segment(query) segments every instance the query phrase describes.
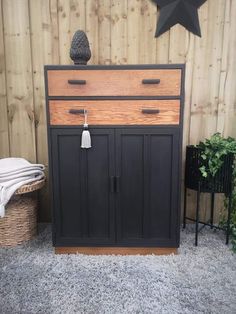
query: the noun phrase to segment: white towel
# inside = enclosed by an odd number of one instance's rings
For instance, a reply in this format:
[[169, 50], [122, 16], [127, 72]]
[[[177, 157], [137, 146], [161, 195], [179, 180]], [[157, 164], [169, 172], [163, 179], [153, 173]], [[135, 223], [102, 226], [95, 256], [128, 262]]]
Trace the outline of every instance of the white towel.
[[7, 204], [11, 197], [18, 188], [26, 184], [28, 184], [41, 179], [45, 176], [43, 170], [46, 168], [40, 164], [31, 164], [26, 160], [22, 158], [5, 158], [0, 160], [0, 217], [4, 217], [5, 213], [5, 205]]

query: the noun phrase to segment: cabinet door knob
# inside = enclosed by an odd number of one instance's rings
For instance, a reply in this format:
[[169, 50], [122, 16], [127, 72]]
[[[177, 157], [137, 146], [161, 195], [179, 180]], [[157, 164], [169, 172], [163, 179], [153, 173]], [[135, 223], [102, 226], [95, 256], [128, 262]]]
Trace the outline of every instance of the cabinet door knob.
[[145, 114], [159, 114], [160, 112], [160, 110], [158, 109], [142, 109], [142, 113]]
[[143, 79], [142, 82], [142, 84], [160, 84], [160, 79]]
[[86, 80], [68, 80], [68, 83], [72, 85], [85, 85], [86, 84]]

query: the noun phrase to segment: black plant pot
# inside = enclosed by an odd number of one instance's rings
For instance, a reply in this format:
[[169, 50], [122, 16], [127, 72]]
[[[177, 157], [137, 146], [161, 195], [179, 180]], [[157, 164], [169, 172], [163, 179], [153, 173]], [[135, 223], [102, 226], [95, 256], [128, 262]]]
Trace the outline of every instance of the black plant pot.
[[199, 187], [201, 192], [214, 193], [222, 193], [229, 194], [232, 190], [232, 175], [234, 158], [234, 154], [229, 154], [223, 157], [223, 164], [214, 177], [213, 176], [209, 176], [206, 178], [203, 177], [199, 169], [202, 166], [207, 164], [207, 161], [201, 158], [201, 154], [202, 150], [196, 147], [191, 145], [192, 146], [187, 146], [186, 153], [185, 178], [185, 187], [190, 189], [197, 190]]

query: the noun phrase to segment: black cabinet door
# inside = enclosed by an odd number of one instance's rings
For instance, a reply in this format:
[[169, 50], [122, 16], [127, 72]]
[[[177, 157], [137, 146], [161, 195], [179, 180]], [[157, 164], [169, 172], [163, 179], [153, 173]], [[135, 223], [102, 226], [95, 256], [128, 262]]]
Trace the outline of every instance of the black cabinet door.
[[179, 229], [178, 225], [179, 209], [179, 159], [180, 155], [179, 150], [179, 132], [178, 128], [129, 128], [125, 129], [116, 130], [116, 155], [117, 195], [117, 200], [116, 204], [117, 208], [117, 240], [120, 245], [155, 246], [163, 246], [174, 247], [178, 246], [179, 238]]
[[51, 151], [53, 163], [52, 164], [52, 178], [55, 227], [54, 244], [58, 246], [67, 245], [109, 245], [115, 241], [114, 212], [114, 195], [112, 192], [112, 183], [111, 178], [115, 175], [114, 171], [115, 169], [114, 164], [115, 160], [114, 153], [114, 129], [91, 129], [92, 148], [88, 149], [81, 149], [80, 145], [81, 139], [82, 129], [78, 128], [69, 129], [63, 128], [56, 128], [51, 130]]

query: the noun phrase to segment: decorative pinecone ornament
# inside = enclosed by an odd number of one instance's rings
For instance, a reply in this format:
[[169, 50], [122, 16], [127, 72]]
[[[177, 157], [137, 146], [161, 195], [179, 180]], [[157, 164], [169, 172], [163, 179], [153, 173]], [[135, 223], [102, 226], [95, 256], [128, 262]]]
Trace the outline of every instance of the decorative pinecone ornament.
[[91, 57], [91, 51], [89, 46], [89, 42], [87, 36], [84, 31], [80, 30], [79, 30], [77, 31], [76, 31], [72, 39], [70, 51], [70, 58], [73, 60], [74, 64], [79, 64], [86, 65], [88, 61]]

